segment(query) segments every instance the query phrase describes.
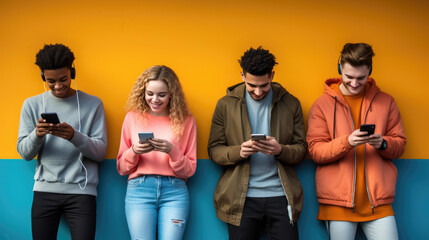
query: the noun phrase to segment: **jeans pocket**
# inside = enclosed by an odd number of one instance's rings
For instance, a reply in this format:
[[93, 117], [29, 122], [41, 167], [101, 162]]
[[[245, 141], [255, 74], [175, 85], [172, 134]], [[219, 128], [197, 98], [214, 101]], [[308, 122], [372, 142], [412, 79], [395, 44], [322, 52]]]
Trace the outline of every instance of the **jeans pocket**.
[[144, 183], [146, 176], [144, 175], [137, 177], [129, 180], [128, 183], [128, 187], [136, 187], [143, 183]]
[[174, 177], [170, 177], [170, 182], [177, 188], [186, 188], [187, 186], [185, 181], [181, 179]]

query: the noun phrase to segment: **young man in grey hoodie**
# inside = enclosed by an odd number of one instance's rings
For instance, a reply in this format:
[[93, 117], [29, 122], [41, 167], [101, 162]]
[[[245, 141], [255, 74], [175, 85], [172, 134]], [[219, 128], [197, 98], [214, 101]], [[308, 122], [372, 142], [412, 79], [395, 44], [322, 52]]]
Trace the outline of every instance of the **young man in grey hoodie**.
[[[107, 145], [107, 134], [104, 107], [100, 99], [70, 87], [72, 80], [77, 75], [73, 63], [74, 55], [68, 47], [60, 44], [46, 45], [36, 54], [36, 65], [40, 67], [42, 79], [46, 82], [50, 90], [25, 100], [21, 112], [17, 150], [24, 159], [29, 161], [37, 157], [37, 165], [35, 175], [34, 194], [31, 214], [33, 239], [39, 239], [48, 240], [57, 238], [58, 224], [63, 213], [67, 219], [72, 239], [94, 239], [96, 222], [96, 200], [98, 180], [98, 163], [104, 159]], [[61, 123], [52, 123], [47, 117], [43, 118], [41, 113], [56, 113]]]

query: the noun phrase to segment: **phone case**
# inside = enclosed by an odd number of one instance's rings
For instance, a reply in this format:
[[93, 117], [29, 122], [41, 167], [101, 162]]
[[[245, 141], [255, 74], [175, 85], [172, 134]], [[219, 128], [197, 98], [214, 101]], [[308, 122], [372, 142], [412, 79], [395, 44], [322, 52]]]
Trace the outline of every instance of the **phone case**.
[[154, 138], [154, 136], [152, 132], [140, 132], [139, 134], [138, 132], [139, 139], [141, 143], [149, 142], [146, 140]]
[[264, 134], [252, 134], [251, 137], [252, 140], [255, 141], [264, 140], [266, 139], [266, 135]]
[[368, 136], [374, 134], [375, 128], [375, 124], [363, 124], [362, 126], [361, 124], [360, 131], [364, 131], [369, 133], [368, 134], [363, 136]]
[[45, 119], [47, 123], [51, 123], [56, 124], [60, 123], [59, 119], [56, 113], [42, 113], [41, 116], [44, 120]]

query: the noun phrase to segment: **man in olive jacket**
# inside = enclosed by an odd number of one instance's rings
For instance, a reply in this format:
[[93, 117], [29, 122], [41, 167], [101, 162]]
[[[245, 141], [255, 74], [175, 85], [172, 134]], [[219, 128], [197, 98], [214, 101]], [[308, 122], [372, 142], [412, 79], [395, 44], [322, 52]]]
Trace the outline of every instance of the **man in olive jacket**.
[[[292, 166], [301, 161], [305, 156], [307, 149], [305, 138], [303, 115], [299, 100], [285, 90], [280, 84], [272, 82], [274, 75], [273, 67], [277, 64], [274, 55], [260, 47], [256, 49], [251, 48], [243, 54], [239, 62], [243, 70], [241, 74], [243, 82], [227, 89], [227, 95], [219, 100], [213, 116], [208, 145], [208, 152], [212, 161], [219, 165], [223, 166], [223, 172], [217, 184], [214, 195], [214, 202], [218, 218], [228, 224], [228, 231], [230, 239], [258, 239], [261, 232], [265, 230], [270, 239], [298, 239], [297, 221], [303, 206], [303, 189]], [[252, 134], [266, 135], [265, 139], [259, 140], [252, 138]]]

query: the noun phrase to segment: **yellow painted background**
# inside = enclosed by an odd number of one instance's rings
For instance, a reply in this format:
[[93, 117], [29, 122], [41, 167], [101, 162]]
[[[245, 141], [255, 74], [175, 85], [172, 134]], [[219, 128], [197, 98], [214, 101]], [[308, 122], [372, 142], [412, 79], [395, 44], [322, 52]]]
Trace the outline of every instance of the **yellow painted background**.
[[347, 42], [366, 42], [372, 44], [375, 52], [373, 75], [381, 89], [394, 96], [402, 113], [408, 142], [404, 158], [429, 158], [427, 143], [429, 112], [429, 100], [427, 90], [429, 86], [428, 68], [429, 42], [429, 2], [423, 0], [343, 1], [290, 1], [256, 0], [225, 1], [171, 1], [131, 1], [93, 0], [60, 1], [0, 0], [0, 45], [1, 113], [0, 132], [1, 159], [20, 158], [16, 150], [16, 145], [20, 112], [24, 99], [44, 91], [38, 67], [34, 65], [36, 52], [46, 43], [62, 43], [69, 46], [76, 55], [77, 88], [99, 97], [104, 101], [108, 125], [109, 143], [107, 158], [115, 158], [119, 144], [121, 126], [125, 112], [123, 107], [133, 83], [143, 70], [155, 64], [164, 64], [176, 71], [182, 83], [189, 105], [198, 123], [198, 159], [208, 158], [206, 149], [212, 113], [218, 99], [224, 95], [227, 87], [241, 81], [238, 60], [247, 48], [261, 45], [274, 53], [279, 63], [275, 68], [276, 74], [275, 79], [301, 100], [306, 119], [311, 105], [323, 91], [323, 82], [327, 77], [337, 77], [336, 63], [343, 44]]

